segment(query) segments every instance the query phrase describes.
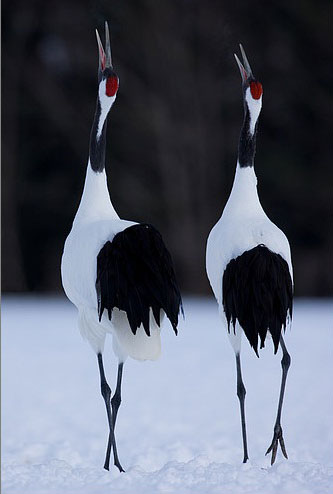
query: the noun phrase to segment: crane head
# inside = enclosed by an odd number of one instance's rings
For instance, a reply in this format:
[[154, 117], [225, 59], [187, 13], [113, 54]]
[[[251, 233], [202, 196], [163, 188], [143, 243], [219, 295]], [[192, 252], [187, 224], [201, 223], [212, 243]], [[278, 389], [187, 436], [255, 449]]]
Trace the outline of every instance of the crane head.
[[239, 59], [235, 53], [234, 55], [237, 63], [241, 74], [243, 90], [245, 95], [250, 97], [254, 100], [259, 100], [263, 93], [263, 88], [261, 83], [254, 78], [251, 68], [244, 50], [240, 43], [240, 49], [243, 60], [243, 64]]
[[102, 104], [102, 101], [111, 106], [115, 99], [119, 85], [119, 79], [116, 73], [114, 72], [112, 63], [109, 30], [107, 22], [105, 22], [105, 51], [98, 32], [96, 28], [96, 34], [99, 53], [98, 82], [99, 80], [99, 97]]
[[250, 125], [249, 130], [252, 135], [255, 130], [256, 123], [258, 119], [261, 110], [262, 104], [262, 99], [263, 89], [262, 85], [253, 75], [252, 70], [249, 63], [244, 50], [240, 43], [240, 48], [243, 60], [243, 64], [239, 59], [236, 54], [234, 54], [237, 64], [241, 72], [245, 115], [248, 111], [250, 115]]

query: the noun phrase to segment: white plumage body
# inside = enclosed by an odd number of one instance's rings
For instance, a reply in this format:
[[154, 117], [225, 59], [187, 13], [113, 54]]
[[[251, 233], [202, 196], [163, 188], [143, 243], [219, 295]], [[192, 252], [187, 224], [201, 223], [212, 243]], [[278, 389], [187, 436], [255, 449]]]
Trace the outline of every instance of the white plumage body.
[[[253, 167], [241, 168], [238, 163], [232, 190], [221, 217], [211, 231], [207, 240], [206, 261], [207, 274], [214, 294], [219, 306], [220, 314], [227, 327], [227, 322], [223, 308], [222, 280], [224, 271], [230, 260], [236, 258], [244, 252], [257, 246], [263, 244], [272, 251], [281, 255], [287, 262], [292, 277], [292, 269], [290, 247], [286, 236], [267, 216], [260, 203], [257, 191], [257, 179]], [[237, 322], [236, 329], [236, 339], [231, 333], [230, 338], [235, 352], [240, 344], [240, 327]]]
[[161, 348], [160, 337], [160, 329], [152, 316], [150, 320], [151, 336], [147, 336], [142, 326], [138, 328], [136, 335], [133, 334], [129, 325], [126, 313], [117, 309], [113, 310], [111, 322], [108, 318], [105, 311], [100, 322], [98, 316], [98, 306], [96, 290], [97, 264], [97, 255], [107, 241], [113, 241], [114, 235], [137, 223], [120, 219], [112, 206], [108, 190], [105, 171], [98, 173], [93, 172], [89, 162], [88, 164], [85, 185], [81, 201], [70, 232], [65, 243], [61, 266], [62, 282], [66, 295], [77, 308], [79, 313], [79, 328], [83, 337], [87, 339], [96, 353], [103, 351], [106, 334], [111, 332], [113, 336], [113, 348], [120, 361], [124, 361], [127, 356], [140, 360], [154, 360], [159, 357]]

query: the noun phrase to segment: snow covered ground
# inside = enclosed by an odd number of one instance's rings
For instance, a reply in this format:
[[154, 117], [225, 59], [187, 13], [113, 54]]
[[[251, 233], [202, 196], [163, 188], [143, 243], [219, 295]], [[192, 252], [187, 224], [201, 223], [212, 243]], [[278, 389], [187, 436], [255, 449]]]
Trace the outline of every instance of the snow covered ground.
[[[330, 301], [296, 300], [293, 328], [286, 336], [286, 342], [292, 357], [282, 422], [289, 460], [285, 460], [279, 451], [275, 466], [269, 467], [269, 458], [263, 455], [272, 440], [281, 372], [280, 355], [273, 357], [271, 341], [261, 353], [259, 360], [244, 340], [242, 356], [243, 374], [247, 391], [246, 402], [250, 461], [243, 466], [239, 409], [235, 386], [235, 363], [232, 349], [218, 319], [216, 303], [211, 299], [190, 298], [185, 300], [186, 320], [182, 322], [179, 337], [175, 336], [167, 323], [163, 330], [163, 354], [159, 361], [142, 363], [128, 360], [124, 367], [123, 398], [117, 425], [118, 451], [126, 473], [120, 474], [113, 466], [109, 473], [102, 469], [107, 439], [107, 426], [104, 404], [100, 395], [97, 360], [87, 343], [82, 340], [77, 328], [75, 309], [63, 298], [4, 297], [2, 310], [2, 494], [157, 494], [242, 494], [325, 494], [333, 491], [332, 404], [332, 335], [333, 307]], [[114, 388], [117, 365], [109, 341], [106, 348], [105, 365], [110, 385]]]

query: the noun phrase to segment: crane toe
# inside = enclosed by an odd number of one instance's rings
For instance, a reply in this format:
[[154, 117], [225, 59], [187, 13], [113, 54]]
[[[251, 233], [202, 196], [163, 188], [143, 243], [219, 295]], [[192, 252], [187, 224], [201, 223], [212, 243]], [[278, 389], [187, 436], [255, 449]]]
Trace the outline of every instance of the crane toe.
[[286, 459], [288, 459], [288, 457], [285, 446], [283, 435], [282, 428], [280, 424], [279, 424], [275, 426], [274, 431], [273, 439], [271, 444], [266, 452], [266, 455], [272, 452], [271, 463], [271, 465], [273, 465], [275, 461], [277, 453], [278, 446], [280, 443], [281, 450]]

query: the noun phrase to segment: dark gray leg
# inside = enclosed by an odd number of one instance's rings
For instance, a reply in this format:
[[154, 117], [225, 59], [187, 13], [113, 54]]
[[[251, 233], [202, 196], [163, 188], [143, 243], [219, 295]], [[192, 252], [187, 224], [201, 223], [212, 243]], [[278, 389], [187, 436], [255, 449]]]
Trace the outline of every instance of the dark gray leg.
[[[121, 386], [123, 367], [123, 363], [119, 363], [118, 368], [117, 385], [116, 390], [112, 399], [111, 398], [112, 414], [112, 421], [113, 431], [115, 431], [116, 417], [117, 419], [118, 410], [121, 403]], [[110, 455], [112, 444], [112, 436], [110, 432], [108, 442], [106, 458], [110, 457]]]
[[281, 362], [282, 370], [282, 378], [280, 392], [278, 407], [277, 416], [274, 428], [274, 433], [272, 442], [266, 453], [266, 455], [272, 451], [271, 464], [272, 465], [274, 464], [276, 457], [279, 442], [283, 454], [288, 460], [288, 458], [284, 442], [282, 430], [280, 420], [281, 422], [281, 416], [283, 401], [288, 370], [290, 366], [291, 360], [290, 356], [286, 348], [282, 335], [281, 334], [280, 340], [280, 344], [282, 349], [283, 355]]
[[240, 360], [240, 356], [239, 352], [236, 356], [237, 380], [237, 395], [239, 399], [240, 404], [241, 422], [242, 428], [243, 448], [244, 454], [243, 463], [246, 463], [248, 459], [247, 440], [246, 430], [245, 413], [245, 400], [246, 390], [242, 380], [241, 365]]
[[120, 362], [118, 366], [117, 384], [115, 393], [111, 400], [112, 412], [113, 425], [113, 429], [115, 430], [115, 426], [119, 407], [120, 407], [121, 401], [121, 386], [122, 380], [123, 366], [123, 362]]
[[113, 427], [113, 422], [112, 418], [110, 401], [111, 397], [111, 390], [106, 380], [104, 371], [102, 355], [101, 352], [97, 354], [100, 374], [101, 384], [101, 391], [106, 407], [108, 421], [109, 427], [109, 439], [104, 466], [105, 470], [109, 470], [110, 456], [111, 450], [111, 446], [113, 447], [114, 465], [118, 468], [120, 472], [124, 471], [119, 461]]

